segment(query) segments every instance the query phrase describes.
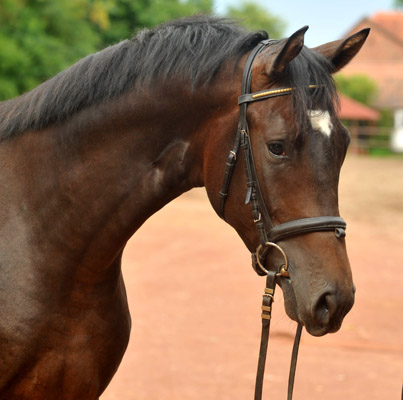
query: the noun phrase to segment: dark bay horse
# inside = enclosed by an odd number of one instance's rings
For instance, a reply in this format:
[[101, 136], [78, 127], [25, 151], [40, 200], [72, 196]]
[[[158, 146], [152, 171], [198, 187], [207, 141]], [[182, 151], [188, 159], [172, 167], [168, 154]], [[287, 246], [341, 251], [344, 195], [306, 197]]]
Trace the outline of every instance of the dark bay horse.
[[[0, 104], [0, 368], [0, 399], [98, 399], [117, 369], [127, 346], [131, 323], [121, 271], [121, 258], [126, 242], [148, 217], [182, 193], [194, 187], [205, 186], [212, 206], [237, 231], [249, 250], [254, 252], [259, 242], [249, 203], [245, 205], [246, 188], [245, 167], [236, 165], [222, 215], [220, 193], [228, 152], [232, 148], [237, 128], [243, 67], [250, 52], [267, 36], [265, 32], [247, 32], [225, 20], [203, 17], [195, 17], [165, 24], [88, 57], [21, 97]], [[297, 219], [321, 216], [338, 216], [338, 178], [350, 137], [335, 113], [336, 95], [331, 75], [349, 62], [360, 49], [369, 31], [364, 30], [348, 38], [310, 49], [303, 46], [304, 28], [287, 39], [273, 41], [258, 54], [253, 62], [251, 87], [253, 92], [286, 87], [292, 89], [289, 95], [275, 97], [250, 104], [247, 113], [255, 164], [265, 205], [274, 225]], [[290, 259], [290, 279], [281, 278], [287, 314], [315, 336], [338, 330], [345, 315], [353, 305], [354, 287], [343, 237], [338, 240], [332, 232], [311, 232], [278, 241]], [[268, 254], [265, 264], [268, 269], [279, 262], [275, 252]]]

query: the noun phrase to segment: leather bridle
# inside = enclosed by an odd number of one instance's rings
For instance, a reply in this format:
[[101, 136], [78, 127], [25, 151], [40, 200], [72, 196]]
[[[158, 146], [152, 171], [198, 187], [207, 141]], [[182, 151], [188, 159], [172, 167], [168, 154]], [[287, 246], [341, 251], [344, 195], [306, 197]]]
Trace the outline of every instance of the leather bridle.
[[[225, 201], [228, 195], [232, 176], [238, 156], [239, 149], [242, 149], [244, 158], [247, 182], [247, 191], [245, 204], [251, 203], [252, 215], [258, 234], [260, 243], [255, 253], [252, 253], [252, 266], [259, 275], [267, 275], [265, 292], [263, 296], [262, 313], [262, 333], [255, 389], [255, 400], [260, 400], [262, 396], [263, 380], [269, 335], [271, 310], [277, 279], [290, 277], [288, 269], [288, 260], [286, 254], [277, 242], [293, 236], [312, 232], [325, 231], [334, 231], [337, 238], [345, 236], [346, 223], [343, 218], [332, 216], [321, 216], [294, 220], [275, 226], [270, 218], [260, 186], [254, 161], [246, 114], [249, 103], [279, 96], [290, 95], [296, 88], [281, 88], [251, 93], [252, 67], [255, 58], [261, 51], [275, 42], [269, 39], [260, 42], [251, 52], [246, 62], [243, 73], [241, 94], [238, 103], [240, 107], [238, 126], [234, 145], [227, 159], [222, 185], [219, 193], [221, 200], [219, 212], [220, 216], [225, 220]], [[295, 370], [302, 325], [299, 324], [294, 343], [290, 370], [288, 392], [288, 400], [292, 399]], [[279, 271], [273, 271], [265, 267], [265, 260], [269, 251], [273, 248], [280, 252], [284, 259], [284, 263]], [[310, 85], [307, 89], [320, 87], [323, 85]]]

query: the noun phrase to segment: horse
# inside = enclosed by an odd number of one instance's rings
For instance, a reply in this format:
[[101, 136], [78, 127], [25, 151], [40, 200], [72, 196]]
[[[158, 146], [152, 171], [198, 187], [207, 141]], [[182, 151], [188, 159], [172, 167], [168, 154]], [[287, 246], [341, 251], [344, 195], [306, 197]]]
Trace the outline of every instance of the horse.
[[[117, 370], [128, 344], [131, 322], [121, 267], [122, 253], [128, 240], [147, 219], [169, 202], [194, 187], [205, 187], [211, 204], [217, 214], [236, 230], [248, 250], [256, 256], [262, 229], [281, 228], [295, 220], [302, 221], [302, 228], [295, 234], [278, 236], [275, 243], [283, 251], [263, 249], [258, 255], [258, 264], [266, 271], [277, 270], [283, 263], [282, 251], [288, 258], [287, 270], [278, 277], [288, 316], [305, 327], [310, 334], [318, 336], [337, 331], [354, 301], [354, 286], [343, 235], [336, 235], [331, 231], [339, 229], [338, 190], [339, 173], [351, 138], [337, 116], [337, 95], [332, 76], [352, 59], [364, 43], [369, 30], [311, 49], [304, 46], [306, 27], [281, 40], [268, 40], [267, 32], [248, 32], [235, 23], [221, 18], [197, 16], [166, 23], [156, 28], [142, 30], [136, 36], [88, 56], [31, 91], [0, 104], [0, 182], [2, 189], [0, 200], [0, 399], [98, 399]], [[234, 139], [238, 136], [240, 111], [248, 125], [243, 137], [250, 145], [259, 188], [250, 184], [247, 170], [237, 163], [234, 168], [227, 168], [228, 154], [241, 160], [248, 156], [233, 151]], [[331, 229], [322, 228], [304, 229], [309, 222], [332, 215]], [[249, 56], [263, 42], [249, 65], [249, 91], [243, 89], [243, 71]]]

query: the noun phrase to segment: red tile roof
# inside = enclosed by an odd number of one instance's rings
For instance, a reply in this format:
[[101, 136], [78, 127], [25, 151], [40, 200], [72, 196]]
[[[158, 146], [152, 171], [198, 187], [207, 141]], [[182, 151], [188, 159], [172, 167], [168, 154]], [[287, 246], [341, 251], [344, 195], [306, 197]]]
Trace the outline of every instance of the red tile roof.
[[360, 103], [352, 99], [341, 94], [339, 94], [340, 102], [339, 118], [349, 120], [371, 121], [375, 121], [379, 120], [380, 116], [379, 112]]
[[366, 27], [370, 27], [371, 31], [366, 42], [363, 47], [351, 63], [346, 66], [340, 73], [349, 76], [359, 74], [365, 74], [374, 80], [378, 87], [379, 94], [374, 105], [380, 108], [403, 108], [403, 12], [395, 12], [381, 12], [376, 14], [369, 18], [365, 18], [355, 25], [346, 36], [350, 35]]
[[388, 32], [394, 38], [401, 41], [403, 46], [403, 12], [380, 12], [374, 15], [370, 20], [374, 22], [382, 29]]

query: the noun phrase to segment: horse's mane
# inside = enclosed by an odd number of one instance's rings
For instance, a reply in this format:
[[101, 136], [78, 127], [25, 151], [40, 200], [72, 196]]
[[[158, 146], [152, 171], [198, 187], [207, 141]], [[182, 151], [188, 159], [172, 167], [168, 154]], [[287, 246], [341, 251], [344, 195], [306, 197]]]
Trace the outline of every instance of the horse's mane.
[[[237, 61], [260, 41], [268, 37], [267, 32], [248, 32], [238, 26], [232, 21], [220, 18], [201, 16], [196, 16], [167, 23], [152, 29], [144, 29], [133, 38], [109, 47], [97, 53], [88, 56], [31, 91], [11, 100], [0, 103], [0, 139], [8, 138], [26, 130], [38, 130], [56, 122], [62, 121], [83, 108], [98, 104], [118, 96], [140, 84], [147, 85], [156, 80], [178, 77], [193, 87], [210, 84], [225, 61], [232, 58]], [[333, 97], [331, 78], [322, 58], [305, 49], [290, 65], [289, 72], [291, 84], [301, 89], [307, 81], [311, 84], [320, 83], [331, 89], [329, 99]], [[304, 90], [296, 90], [294, 97], [299, 108], [309, 100]]]

